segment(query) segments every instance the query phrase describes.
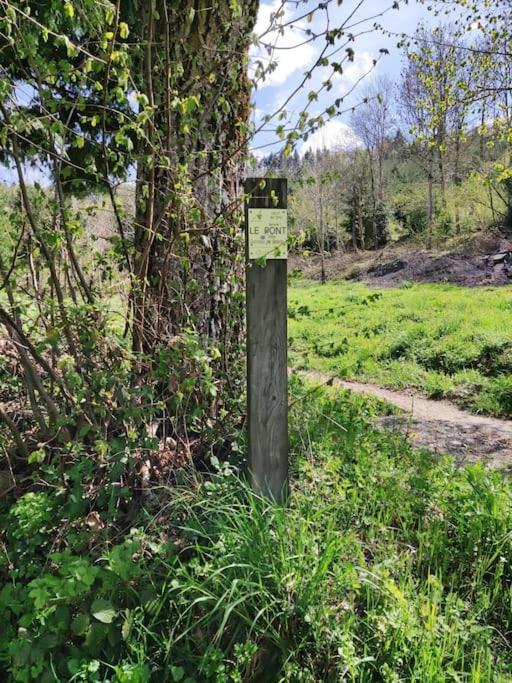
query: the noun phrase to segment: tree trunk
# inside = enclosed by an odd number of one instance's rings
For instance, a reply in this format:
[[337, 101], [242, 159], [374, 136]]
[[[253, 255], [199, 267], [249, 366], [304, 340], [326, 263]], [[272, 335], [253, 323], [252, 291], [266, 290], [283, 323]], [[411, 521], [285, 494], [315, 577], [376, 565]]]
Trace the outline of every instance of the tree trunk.
[[446, 198], [446, 178], [444, 162], [444, 155], [443, 148], [445, 140], [445, 134], [444, 129], [439, 136], [437, 154], [438, 152], [438, 159], [439, 179], [441, 194], [441, 203], [443, 210], [446, 210], [447, 203]]
[[434, 158], [432, 152], [429, 154], [428, 171], [428, 185], [427, 208], [427, 243], [429, 249], [432, 245], [433, 229], [434, 207], [433, 189], [434, 175], [433, 171], [434, 163]]
[[384, 204], [384, 171], [383, 167], [384, 157], [384, 150], [383, 146], [379, 146], [378, 153], [378, 200], [380, 204]]
[[228, 366], [231, 343], [241, 337], [241, 311], [233, 307], [233, 293], [239, 290], [242, 282], [241, 239], [237, 215], [233, 208], [240, 192], [246, 147], [243, 130], [250, 114], [250, 89], [247, 74], [247, 52], [258, 9], [258, 0], [247, 0], [237, 10], [232, 4], [219, 0], [189, 0], [180, 4], [163, 0], [140, 0], [140, 15], [143, 21], [145, 45], [140, 77], [148, 103], [154, 112], [146, 127], [146, 143], [137, 171], [136, 249], [135, 272], [132, 295], [134, 350], [153, 358], [158, 347], [172, 345], [174, 338], [188, 328], [218, 346]]
[[481, 133], [479, 137], [479, 143], [480, 157], [481, 161], [485, 161], [486, 156], [485, 151], [485, 123], [487, 111], [485, 99], [482, 103], [481, 114]]
[[326, 280], [325, 265], [325, 243], [324, 224], [323, 207], [322, 184], [322, 180], [320, 180], [319, 195], [319, 229], [320, 239], [319, 241], [321, 261], [321, 283], [325, 284]]
[[489, 199], [491, 211], [492, 219], [493, 223], [497, 222], [496, 221], [496, 212], [494, 204], [494, 200], [493, 189], [491, 184], [490, 183], [488, 188], [489, 194]]
[[352, 215], [351, 228], [352, 244], [354, 251], [358, 252], [358, 235], [357, 231], [358, 221], [357, 208], [356, 195], [354, 194], [352, 201]]
[[[456, 188], [460, 188], [462, 181], [460, 170], [461, 139], [462, 131], [459, 126], [456, 132], [455, 149], [455, 156], [454, 183]], [[459, 198], [457, 195], [456, 199], [455, 220], [455, 226], [456, 234], [459, 235], [461, 231], [460, 209], [459, 202]]]
[[366, 239], [363, 218], [363, 209], [362, 205], [361, 196], [358, 190], [356, 197], [356, 207], [357, 223], [357, 227], [358, 241], [360, 248], [364, 250], [366, 247]]
[[371, 223], [372, 227], [372, 234], [371, 238], [372, 242], [370, 246], [373, 247], [377, 246], [378, 242], [377, 229], [377, 222], [376, 217], [377, 209], [376, 188], [375, 179], [374, 164], [373, 155], [370, 149], [367, 150], [368, 155], [370, 175], [371, 186], [372, 208], [372, 219]]
[[334, 208], [335, 231], [336, 237], [336, 252], [339, 252], [340, 248], [340, 244], [339, 223], [339, 211], [338, 202], [336, 202]]

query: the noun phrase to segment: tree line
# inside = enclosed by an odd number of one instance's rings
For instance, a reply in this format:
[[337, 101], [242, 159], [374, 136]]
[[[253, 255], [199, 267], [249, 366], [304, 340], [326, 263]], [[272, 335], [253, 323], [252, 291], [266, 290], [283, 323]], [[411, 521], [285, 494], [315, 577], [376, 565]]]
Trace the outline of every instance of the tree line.
[[361, 102], [352, 111], [350, 125], [358, 140], [357, 144], [332, 141], [328, 148], [287, 156], [282, 153], [268, 155], [259, 162], [265, 172], [286, 174], [292, 180], [291, 217], [297, 248], [321, 252], [336, 249], [377, 249], [394, 239], [419, 235], [429, 246], [437, 240], [495, 227], [508, 232], [512, 230], [511, 137], [511, 68], [505, 40], [503, 50], [485, 34], [475, 43], [463, 38], [455, 24], [444, 24], [434, 28], [419, 27], [411, 40], [403, 42], [403, 67], [399, 82], [393, 82], [386, 76], [378, 76], [362, 91]]

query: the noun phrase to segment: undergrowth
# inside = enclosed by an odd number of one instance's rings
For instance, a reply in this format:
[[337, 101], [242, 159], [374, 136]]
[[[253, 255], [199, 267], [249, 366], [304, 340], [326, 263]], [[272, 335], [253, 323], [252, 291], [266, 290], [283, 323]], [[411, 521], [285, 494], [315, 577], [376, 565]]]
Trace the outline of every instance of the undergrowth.
[[140, 683], [151, 681], [265, 681], [394, 681], [511, 681], [512, 575], [512, 487], [502, 474], [474, 465], [460, 470], [453, 461], [414, 450], [399, 435], [372, 428], [372, 415], [381, 410], [376, 402], [332, 389], [314, 390], [294, 380], [291, 419], [292, 493], [289, 508], [280, 508], [253, 496], [231, 466], [219, 465], [216, 474], [183, 473], [183, 485], [156, 487], [118, 536], [102, 524], [103, 512], [64, 519], [64, 492], [47, 488], [42, 478], [35, 482], [32, 491], [2, 504], [0, 678], [7, 681], [102, 681]]
[[315, 369], [347, 378], [362, 379], [399, 389], [414, 387], [433, 398], [449, 398], [469, 410], [500, 416], [512, 416], [512, 292], [509, 287], [493, 288], [468, 288], [438, 284], [409, 284], [397, 289], [373, 290], [362, 284], [335, 282], [321, 285], [293, 280], [289, 303], [291, 360], [295, 368]]

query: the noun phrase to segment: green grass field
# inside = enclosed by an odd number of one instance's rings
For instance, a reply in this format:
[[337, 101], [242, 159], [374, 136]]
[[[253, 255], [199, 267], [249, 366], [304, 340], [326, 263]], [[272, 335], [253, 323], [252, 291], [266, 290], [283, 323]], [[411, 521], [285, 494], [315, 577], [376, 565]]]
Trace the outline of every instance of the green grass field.
[[471, 411], [503, 416], [512, 416], [512, 289], [508, 287], [496, 288], [464, 288], [451, 285], [427, 284], [407, 284], [397, 289], [375, 290], [358, 283], [334, 282], [323, 285], [293, 279], [289, 294], [289, 328], [291, 365], [299, 369], [315, 369], [346, 378], [372, 381], [381, 385], [399, 389], [413, 387], [433, 398], [448, 398]]

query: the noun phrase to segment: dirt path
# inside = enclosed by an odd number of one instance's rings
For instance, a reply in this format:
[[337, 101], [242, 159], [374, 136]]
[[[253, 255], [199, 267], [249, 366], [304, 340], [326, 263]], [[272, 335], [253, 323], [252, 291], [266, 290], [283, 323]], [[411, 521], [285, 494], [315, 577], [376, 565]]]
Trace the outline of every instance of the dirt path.
[[[378, 417], [378, 424], [383, 428], [402, 431], [417, 446], [426, 448], [437, 453], [454, 455], [460, 462], [474, 462], [483, 460], [493, 467], [512, 469], [512, 421], [475, 415], [462, 411], [450, 402], [430, 400], [413, 393], [394, 391], [382, 388], [375, 385], [335, 379], [334, 385], [354, 392], [373, 396], [392, 404], [404, 411], [405, 415]], [[313, 381], [326, 382], [330, 376], [310, 370], [304, 375]]]

